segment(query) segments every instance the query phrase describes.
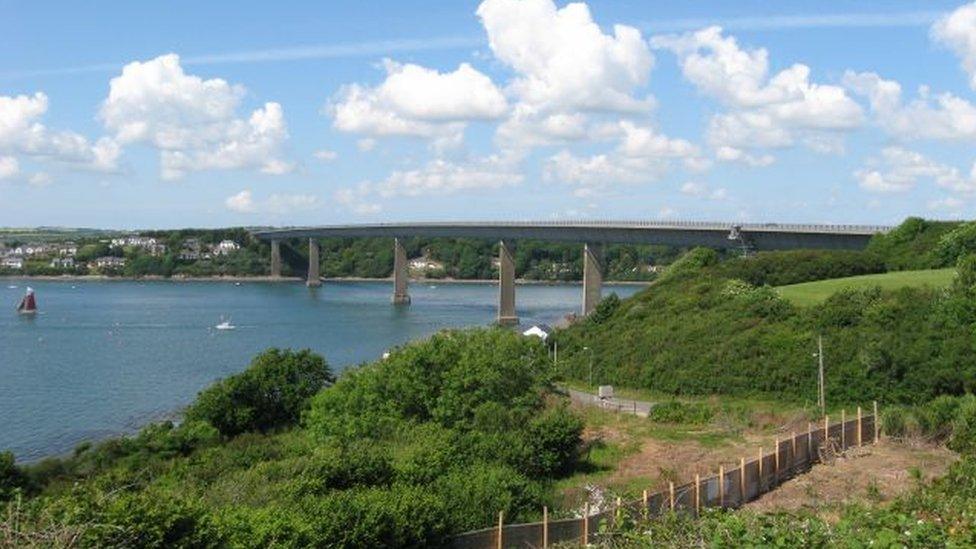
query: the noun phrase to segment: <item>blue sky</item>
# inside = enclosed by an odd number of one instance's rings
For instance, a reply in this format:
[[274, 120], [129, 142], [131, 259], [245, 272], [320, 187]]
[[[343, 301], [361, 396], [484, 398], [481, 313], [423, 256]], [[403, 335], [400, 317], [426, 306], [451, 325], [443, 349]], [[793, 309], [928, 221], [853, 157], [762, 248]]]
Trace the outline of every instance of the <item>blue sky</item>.
[[789, 222], [896, 223], [905, 217], [970, 218], [976, 195], [976, 4], [934, 1], [836, 2], [591, 2], [571, 5], [547, 0], [488, 0], [481, 2], [301, 3], [144, 2], [48, 3], [0, 1], [0, 214], [0, 226], [67, 225], [123, 228], [478, 219], [703, 219]]

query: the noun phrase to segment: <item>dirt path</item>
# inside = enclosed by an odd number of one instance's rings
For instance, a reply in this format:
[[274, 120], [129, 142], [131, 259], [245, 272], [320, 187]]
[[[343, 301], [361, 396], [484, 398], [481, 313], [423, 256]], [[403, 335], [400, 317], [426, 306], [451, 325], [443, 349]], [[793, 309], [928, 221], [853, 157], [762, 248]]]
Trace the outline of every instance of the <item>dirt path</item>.
[[913, 487], [917, 482], [913, 475], [929, 480], [943, 475], [950, 464], [957, 459], [957, 455], [942, 447], [902, 443], [885, 440], [880, 443], [854, 450], [848, 457], [842, 458], [829, 465], [815, 465], [811, 471], [786, 482], [778, 488], [746, 506], [750, 509], [761, 512], [804, 509], [819, 510], [843, 503], [884, 501], [889, 500]]

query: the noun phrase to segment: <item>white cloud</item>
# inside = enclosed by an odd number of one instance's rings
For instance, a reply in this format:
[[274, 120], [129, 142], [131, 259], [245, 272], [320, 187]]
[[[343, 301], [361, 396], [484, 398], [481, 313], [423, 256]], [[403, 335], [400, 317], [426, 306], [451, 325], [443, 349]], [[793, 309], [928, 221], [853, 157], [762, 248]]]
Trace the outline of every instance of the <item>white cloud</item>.
[[[69, 131], [51, 131], [38, 120], [46, 113], [49, 103], [45, 93], [38, 92], [31, 96], [22, 95], [14, 96], [0, 96], [0, 156], [16, 159], [15, 155], [22, 155], [42, 160], [51, 160], [97, 171], [107, 172], [116, 171], [119, 152], [118, 146], [110, 139], [104, 137], [93, 144], [82, 135]], [[11, 170], [11, 161], [7, 161], [7, 172]]]
[[950, 49], [960, 58], [963, 68], [968, 74], [970, 78], [970, 86], [976, 90], [976, 1], [959, 7], [949, 14], [938, 19], [931, 28], [931, 34], [934, 40], [944, 45]]
[[628, 157], [616, 154], [600, 154], [581, 157], [564, 150], [551, 156], [546, 162], [543, 174], [545, 180], [565, 183], [578, 186], [574, 193], [578, 196], [590, 196], [601, 190], [620, 184], [632, 184], [653, 182], [661, 178], [666, 171], [668, 165], [659, 159], [643, 157]]
[[18, 174], [20, 170], [19, 167], [19, 163], [16, 157], [10, 156], [0, 156], [0, 179], [4, 179], [11, 178]]
[[915, 139], [970, 140], [976, 139], [976, 106], [969, 102], [950, 93], [944, 93], [931, 97], [927, 88], [922, 87], [918, 98], [907, 104], [903, 103], [901, 86], [897, 81], [883, 79], [875, 73], [868, 72], [858, 73], [849, 70], [844, 77], [844, 83], [854, 92], [867, 98], [876, 122], [891, 135], [907, 140]]
[[700, 198], [704, 198], [717, 201], [727, 199], [727, 190], [724, 188], [711, 189], [708, 185], [700, 182], [688, 181], [681, 186], [680, 191], [684, 194]]
[[895, 146], [882, 149], [880, 158], [869, 159], [865, 168], [857, 170], [854, 174], [861, 187], [870, 192], [887, 193], [905, 192], [914, 188], [920, 180], [927, 179], [933, 180], [939, 186], [953, 191], [967, 193], [976, 191], [976, 177], [972, 176], [968, 178], [961, 175], [958, 169], [934, 161], [919, 153]]
[[639, 31], [631, 26], [613, 25], [613, 35], [604, 34], [594, 21], [585, 3], [572, 3], [558, 9], [552, 0], [486, 0], [476, 9], [489, 38], [489, 46], [497, 59], [513, 69], [518, 74], [509, 87], [520, 101], [547, 111], [588, 110], [633, 112], [647, 110], [651, 104], [646, 100], [633, 97], [634, 91], [646, 82], [654, 60]]
[[[792, 147], [799, 141], [821, 151], [834, 150], [836, 146], [825, 149], [820, 134], [844, 132], [858, 128], [863, 122], [863, 112], [859, 105], [849, 97], [843, 87], [810, 82], [810, 67], [798, 63], [771, 76], [769, 70], [768, 51], [762, 48], [749, 50], [741, 48], [734, 37], [723, 35], [722, 28], [713, 26], [696, 32], [652, 38], [651, 43], [655, 48], [666, 49], [675, 53], [684, 76], [701, 92], [727, 106], [730, 111], [712, 116], [707, 132], [709, 143], [718, 151], [728, 148], [722, 160], [731, 160], [728, 150]], [[764, 157], [740, 154], [734, 160], [761, 159], [751, 165], [765, 165]]]
[[321, 206], [317, 196], [306, 194], [296, 194], [276, 193], [272, 194], [266, 199], [262, 201], [256, 201], [251, 190], [246, 189], [227, 198], [224, 203], [227, 209], [238, 213], [266, 213], [278, 215], [290, 213], [295, 211], [310, 210]]
[[52, 177], [48, 174], [44, 172], [39, 172], [32, 174], [28, 181], [29, 185], [37, 187], [42, 187], [48, 185], [53, 181]]
[[965, 203], [963, 200], [953, 197], [943, 197], [945, 198], [930, 200], [927, 204], [927, 208], [932, 211], [947, 211], [953, 216], [960, 216]]
[[338, 153], [334, 151], [326, 149], [322, 149], [314, 152], [314, 157], [324, 162], [330, 162], [334, 160], [338, 157]]
[[225, 207], [230, 210], [240, 213], [254, 213], [256, 210], [251, 190], [243, 190], [238, 193], [229, 197], [225, 201]]
[[775, 158], [771, 155], [767, 154], [759, 155], [754, 155], [747, 153], [741, 149], [727, 146], [721, 146], [716, 149], [716, 157], [719, 161], [728, 162], [740, 162], [752, 167], [763, 167], [771, 165], [775, 162]]
[[401, 64], [385, 59], [384, 64], [387, 75], [384, 81], [375, 88], [354, 84], [343, 87], [328, 107], [335, 127], [342, 131], [377, 137], [388, 136], [413, 136], [460, 141], [466, 123], [473, 120], [488, 120], [500, 118], [509, 109], [505, 97], [489, 78], [466, 63], [462, 63], [454, 72], [445, 73], [413, 64]]
[[207, 80], [185, 73], [176, 54], [167, 54], [145, 62], [132, 62], [124, 67], [121, 75], [111, 79], [109, 95], [103, 103], [99, 115], [106, 128], [115, 132], [115, 138], [120, 144], [147, 143], [160, 150], [161, 176], [165, 179], [178, 179], [188, 172], [215, 169], [255, 169], [267, 174], [276, 175], [289, 172], [293, 166], [281, 157], [281, 148], [288, 135], [281, 106], [271, 101], [252, 112], [246, 120], [236, 116], [245, 89], [217, 78]]
[[496, 155], [472, 159], [461, 162], [454, 162], [441, 159], [432, 160], [421, 168], [409, 170], [398, 170], [376, 185], [376, 189], [382, 197], [399, 196], [439, 195], [464, 190], [473, 190], [496, 189], [517, 185], [523, 182], [524, 176], [518, 171], [515, 159]]
[[334, 194], [334, 200], [341, 205], [359, 215], [373, 215], [382, 212], [382, 205], [369, 199], [373, 191], [372, 186], [369, 182], [365, 182], [353, 188], [345, 188], [337, 190]]

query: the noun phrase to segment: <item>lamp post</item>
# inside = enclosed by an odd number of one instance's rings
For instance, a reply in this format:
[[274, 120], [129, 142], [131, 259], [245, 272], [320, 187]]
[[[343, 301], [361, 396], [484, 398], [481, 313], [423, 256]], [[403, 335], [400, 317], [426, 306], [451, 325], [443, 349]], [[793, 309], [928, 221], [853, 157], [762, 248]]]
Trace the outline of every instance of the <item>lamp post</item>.
[[818, 352], [813, 354], [818, 360], [818, 404], [821, 410], [821, 414], [825, 416], [825, 391], [824, 368], [823, 355], [822, 336], [818, 335]]
[[583, 348], [585, 351], [589, 351], [590, 355], [589, 364], [589, 371], [588, 384], [591, 388], [593, 386], [592, 379], [593, 370], [594, 352], [592, 348], [586, 346]]

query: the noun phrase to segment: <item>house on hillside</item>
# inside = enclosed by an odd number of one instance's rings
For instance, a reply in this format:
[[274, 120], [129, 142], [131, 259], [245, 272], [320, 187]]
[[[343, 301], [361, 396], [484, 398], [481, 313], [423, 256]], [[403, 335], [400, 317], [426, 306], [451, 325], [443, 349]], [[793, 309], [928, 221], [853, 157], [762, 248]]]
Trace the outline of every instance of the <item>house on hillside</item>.
[[231, 240], [223, 240], [215, 246], [213, 250], [214, 255], [228, 255], [240, 249], [240, 245], [235, 242]]
[[110, 256], [104, 256], [96, 259], [95, 262], [95, 266], [102, 269], [107, 269], [122, 268], [125, 264], [125, 258]]
[[24, 264], [22, 256], [12, 255], [8, 256], [3, 258], [0, 262], [0, 267], [7, 269], [19, 270], [23, 269]]
[[50, 263], [50, 267], [55, 268], [75, 268], [75, 261], [73, 257], [54, 257]]

